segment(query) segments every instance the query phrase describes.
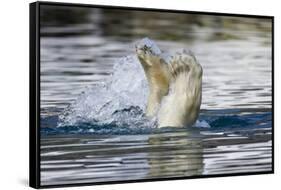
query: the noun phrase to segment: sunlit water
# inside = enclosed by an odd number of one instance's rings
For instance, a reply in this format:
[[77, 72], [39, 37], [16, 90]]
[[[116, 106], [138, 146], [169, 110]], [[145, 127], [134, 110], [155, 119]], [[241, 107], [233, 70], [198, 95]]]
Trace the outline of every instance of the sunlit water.
[[[144, 23], [144, 14], [135, 13], [132, 23], [115, 22], [111, 14], [102, 14], [98, 11], [87, 13], [91, 22], [85, 21], [81, 24], [63, 25], [59, 27], [55, 25], [41, 27], [41, 185], [47, 185], [143, 179], [237, 173], [265, 171], [271, 171], [272, 126], [271, 93], [271, 28], [267, 21], [260, 21], [242, 18], [240, 22], [233, 21], [232, 25], [223, 24], [218, 26], [192, 24], [173, 15], [162, 17], [157, 14], [150, 17], [154, 24]], [[203, 68], [203, 96], [200, 116], [195, 126], [188, 128], [168, 128], [158, 129], [153, 121], [148, 120], [144, 115], [147, 86], [144, 74], [135, 56], [134, 49], [134, 42], [146, 36], [154, 38], [162, 50], [173, 52], [185, 47], [193, 51]], [[110, 25], [102, 25], [105, 21], [113, 23]]]

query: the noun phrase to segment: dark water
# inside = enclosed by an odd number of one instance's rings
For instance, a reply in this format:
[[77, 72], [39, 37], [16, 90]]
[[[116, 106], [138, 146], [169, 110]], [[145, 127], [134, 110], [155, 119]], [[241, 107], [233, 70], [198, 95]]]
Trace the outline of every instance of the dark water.
[[[243, 18], [169, 14], [134, 12], [120, 12], [81, 8], [77, 9], [54, 9], [54, 7], [45, 7], [41, 14], [41, 143], [41, 184], [46, 185], [158, 178], [266, 171], [271, 171], [272, 132], [271, 39], [271, 21]], [[96, 114], [91, 112], [92, 106], [109, 98], [108, 94], [90, 92], [85, 89], [98, 85], [113, 77], [112, 73], [122, 71], [117, 77], [123, 79], [141, 75], [140, 71], [129, 70], [130, 74], [115, 66], [118, 59], [134, 53], [134, 42], [144, 37], [149, 37], [155, 40], [160, 47], [167, 51], [175, 51], [181, 48], [187, 48], [193, 51], [203, 68], [203, 97], [199, 121], [193, 128], [165, 128], [161, 129], [137, 123], [133, 125], [126, 120], [133, 116], [139, 117], [142, 112], [143, 97], [139, 87], [142, 81], [135, 80], [136, 86], [130, 86], [133, 90], [125, 103], [116, 95], [112, 97], [120, 101], [108, 108], [119, 112], [118, 106], [122, 106], [121, 114], [111, 122], [103, 123], [95, 121]], [[70, 116], [64, 118], [67, 108], [72, 108]], [[111, 113], [102, 113], [106, 121]], [[129, 88], [116, 83], [119, 88]], [[135, 104], [141, 105], [135, 110]], [[80, 98], [77, 105], [76, 97]], [[82, 91], [87, 95], [81, 96]], [[120, 124], [119, 120], [126, 121]]]

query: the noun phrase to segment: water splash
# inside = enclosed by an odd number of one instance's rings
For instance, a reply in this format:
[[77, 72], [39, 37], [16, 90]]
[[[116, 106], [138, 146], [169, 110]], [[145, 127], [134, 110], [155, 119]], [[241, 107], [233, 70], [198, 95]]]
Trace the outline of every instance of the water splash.
[[153, 126], [154, 120], [148, 120], [144, 115], [145, 105], [148, 94], [148, 87], [144, 72], [138, 61], [136, 56], [128, 56], [117, 61], [113, 68], [113, 72], [109, 79], [103, 82], [85, 90], [82, 94], [80, 94], [76, 101], [69, 106], [59, 117], [59, 126], [74, 125], [87, 122], [87, 123], [104, 124], [112, 124], [120, 126], [126, 125], [142, 125]]

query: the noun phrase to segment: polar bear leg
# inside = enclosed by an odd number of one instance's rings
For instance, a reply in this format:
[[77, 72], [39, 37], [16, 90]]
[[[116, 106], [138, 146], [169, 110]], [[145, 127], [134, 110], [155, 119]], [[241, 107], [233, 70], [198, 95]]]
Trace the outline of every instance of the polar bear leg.
[[171, 75], [170, 83], [169, 85], [170, 87], [168, 95], [163, 98], [158, 114], [158, 121], [159, 127], [172, 126], [170, 127], [177, 126], [177, 127], [184, 126], [191, 126], [196, 120], [199, 114], [200, 107], [201, 103], [202, 89], [202, 70], [201, 66], [197, 62], [194, 56], [191, 52], [183, 51], [182, 53], [178, 53], [173, 57], [171, 61], [168, 65], [168, 69]]
[[168, 67], [168, 65], [161, 56], [154, 54], [148, 50], [144, 49], [146, 48], [137, 47], [136, 50], [138, 58], [143, 68], [148, 82], [149, 88], [149, 93], [146, 110], [146, 116], [152, 117], [155, 116], [159, 108], [161, 101], [163, 97], [164, 96], [168, 94], [170, 79], [171, 78], [170, 73]]

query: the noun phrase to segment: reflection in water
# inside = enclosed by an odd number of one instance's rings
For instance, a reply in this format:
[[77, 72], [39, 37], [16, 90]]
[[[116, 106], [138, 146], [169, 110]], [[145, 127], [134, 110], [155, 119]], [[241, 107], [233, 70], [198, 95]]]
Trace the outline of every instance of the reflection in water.
[[[89, 8], [42, 6], [40, 10], [40, 23], [41, 99], [41, 179], [42, 185], [113, 181], [216, 174], [250, 172], [271, 171], [272, 123], [271, 49], [271, 20], [251, 18], [169, 13], [161, 13], [138, 11], [129, 11]], [[200, 119], [208, 123], [212, 128], [179, 129], [156, 131], [151, 129], [145, 130], [132, 126], [117, 129], [112, 126], [100, 126], [90, 125], [72, 126], [57, 128], [58, 117], [85, 89], [97, 84], [101, 84], [110, 77], [113, 71], [113, 66], [117, 59], [134, 53], [134, 42], [144, 37], [149, 37], [156, 40], [163, 49], [170, 52], [183, 48], [191, 49], [194, 53], [202, 66], [204, 71], [203, 80], [203, 93]], [[98, 99], [94, 95], [87, 98]]]
[[171, 177], [194, 176], [201, 175], [203, 171], [203, 151], [202, 142], [200, 138], [190, 138], [190, 135], [188, 131], [184, 131], [179, 133], [165, 133], [152, 136], [148, 139], [149, 144], [152, 149], [149, 153], [148, 158], [148, 162], [150, 167], [148, 176], [157, 178], [162, 177]]
[[143, 135], [132, 136], [128, 135], [124, 136], [98, 137], [89, 136], [67, 137], [51, 137], [42, 141], [41, 154], [42, 159], [41, 164], [42, 173], [41, 174], [43, 184], [55, 184], [76, 183], [96, 181], [108, 181], [151, 178], [168, 177], [192, 176], [202, 174], [203, 170], [202, 141], [197, 137], [193, 137], [185, 131], [180, 131], [176, 133], [154, 134], [149, 136]]
[[195, 128], [166, 129], [150, 134], [143, 134], [133, 135], [129, 134], [121, 135], [64, 135], [42, 136], [41, 141], [41, 179], [42, 185], [66, 184], [95, 182], [144, 179], [159, 178], [165, 178], [214, 174], [223, 174], [249, 172], [270, 171], [272, 166], [271, 159], [271, 129], [262, 127], [258, 128], [237, 129], [234, 125], [228, 129], [218, 127], [222, 129], [208, 129], [204, 130]]

